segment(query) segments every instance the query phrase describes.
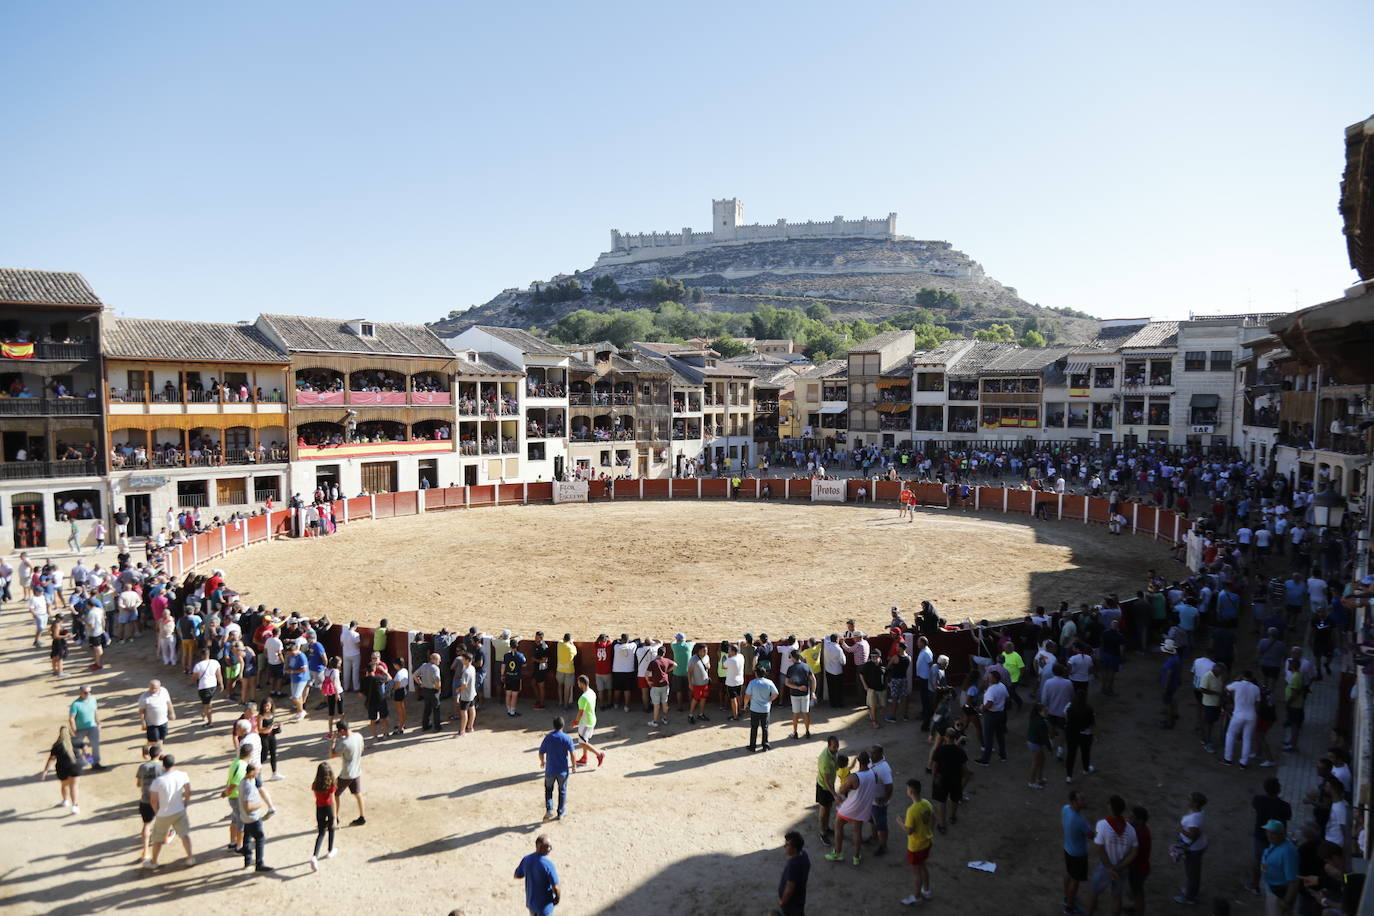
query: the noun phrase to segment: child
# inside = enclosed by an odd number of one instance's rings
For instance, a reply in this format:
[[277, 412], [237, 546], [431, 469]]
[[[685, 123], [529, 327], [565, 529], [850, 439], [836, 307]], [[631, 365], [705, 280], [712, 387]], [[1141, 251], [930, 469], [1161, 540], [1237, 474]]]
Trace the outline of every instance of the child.
[[848, 777], [851, 773], [850, 758], [847, 754], [841, 754], [836, 757], [837, 767], [835, 781], [835, 788], [837, 789], [845, 785]]
[[343, 715], [343, 693], [341, 683], [341, 657], [335, 656], [330, 659], [322, 681], [321, 690], [325, 698], [327, 706], [327, 719], [326, 738], [330, 737], [333, 733], [335, 719]]
[[312, 872], [318, 871], [318, 860], [321, 843], [327, 831], [328, 839], [328, 848], [325, 858], [333, 858], [336, 854], [336, 849], [334, 844], [337, 815], [336, 777], [329, 762], [323, 762], [318, 765], [316, 776], [311, 786], [315, 801], [315, 806], [317, 833], [310, 862]]

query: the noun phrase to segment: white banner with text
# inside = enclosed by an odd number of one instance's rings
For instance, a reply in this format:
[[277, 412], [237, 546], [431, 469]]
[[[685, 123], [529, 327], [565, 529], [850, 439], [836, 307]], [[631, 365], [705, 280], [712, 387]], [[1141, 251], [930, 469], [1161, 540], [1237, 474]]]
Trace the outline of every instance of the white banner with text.
[[813, 480], [811, 486], [811, 496], [813, 501], [833, 501], [844, 502], [846, 495], [847, 482], [843, 480]]

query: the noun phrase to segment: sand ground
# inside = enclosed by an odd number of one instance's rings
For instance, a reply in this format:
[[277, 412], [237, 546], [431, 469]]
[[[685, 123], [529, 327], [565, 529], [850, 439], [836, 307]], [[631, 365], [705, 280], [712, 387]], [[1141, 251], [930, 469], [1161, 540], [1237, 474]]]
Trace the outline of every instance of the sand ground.
[[[69, 678], [50, 677], [46, 650], [31, 650], [26, 611], [16, 602], [0, 613], [6, 740], [0, 744], [0, 814], [6, 841], [0, 851], [0, 909], [16, 913], [79, 913], [136, 908], [152, 913], [235, 913], [276, 900], [300, 913], [338, 912], [363, 900], [405, 913], [523, 913], [521, 889], [510, 873], [541, 830], [551, 836], [566, 895], [560, 913], [760, 914], [773, 905], [784, 830], [801, 827], [813, 858], [811, 912], [893, 913], [910, 885], [896, 835], [892, 854], [853, 866], [824, 862], [813, 817], [814, 764], [823, 736], [835, 733], [852, 753], [876, 739], [886, 745], [897, 781], [921, 776], [927, 746], [915, 723], [903, 722], [874, 732], [856, 710], [818, 711], [811, 741], [789, 741], [786, 726], [776, 724], [767, 755], [746, 754], [747, 726], [720, 721], [692, 729], [680, 715], [665, 730], [650, 730], [640, 712], [604, 712], [598, 742], [609, 753], [604, 768], [572, 777], [569, 820], [541, 826], [542, 790], [535, 751], [549, 720], [527, 708], [520, 720], [484, 710], [475, 736], [407, 734], [369, 747], [363, 759], [369, 823], [339, 831], [340, 855], [312, 875], [307, 864], [314, 833], [309, 779], [325, 752], [320, 719], [288, 727], [282, 746], [284, 781], [267, 784], [281, 813], [267, 823], [269, 876], [255, 876], [226, 850], [225, 803], [217, 797], [229, 756], [229, 704], [218, 701], [216, 729], [197, 728], [192, 687], [179, 672], [155, 665], [148, 639], [112, 648], [106, 670], [86, 677], [84, 649], [72, 653]], [[1167, 733], [1156, 728], [1156, 656], [1129, 659], [1115, 697], [1098, 699], [1097, 773], [1080, 779], [1096, 818], [1113, 791], [1152, 809], [1156, 845], [1149, 897], [1154, 912], [1185, 911], [1168, 902], [1182, 876], [1163, 854], [1189, 790], [1210, 794], [1213, 847], [1204, 864], [1204, 894], [1223, 893], [1247, 913], [1256, 901], [1241, 890], [1249, 841], [1249, 799], [1269, 770], [1238, 773], [1211, 762], [1187, 727]], [[920, 908], [966, 914], [984, 906], [1040, 914], [1057, 913], [1062, 871], [1058, 812], [1065, 792], [1062, 770], [1051, 765], [1049, 790], [1028, 790], [1024, 714], [1011, 718], [1010, 762], [975, 771], [970, 802], [948, 836], [938, 836], [931, 862], [935, 900]], [[140, 756], [134, 698], [151, 676], [163, 677], [179, 706], [168, 747], [186, 762], [196, 797], [190, 811], [199, 864], [184, 868], [179, 849], [167, 848], [162, 871], [146, 876], [135, 867], [138, 827], [134, 773]], [[103, 709], [105, 773], [80, 777], [82, 814], [66, 815], [54, 781], [39, 782], [38, 772], [79, 682], [94, 684]], [[1099, 529], [1064, 524], [1045, 531], [1014, 521], [1006, 538], [1043, 539], [1076, 551], [1108, 540]], [[259, 548], [234, 558], [243, 571], [295, 549], [300, 562], [330, 579], [337, 568], [310, 551], [339, 549], [324, 543]], [[907, 532], [884, 532], [870, 510], [824, 527], [827, 536], [857, 538], [867, 527], [911, 541]], [[417, 521], [454, 528], [521, 517], [492, 510]], [[1090, 574], [1116, 589], [1133, 591], [1139, 576], [1065, 569], [1059, 582]], [[673, 570], [636, 563], [610, 578], [644, 581]], [[380, 539], [413, 523], [398, 520], [354, 529]], [[991, 521], [957, 517], [952, 523], [997, 538]], [[351, 551], [381, 558], [387, 549], [360, 536]], [[1099, 555], [1148, 545], [1123, 537], [1098, 548]], [[969, 870], [972, 858], [997, 862], [995, 875]], [[573, 535], [598, 531], [594, 508]], [[978, 563], [986, 571], [1002, 562], [996, 549]], [[734, 629], [746, 624], [718, 609], [714, 613]], [[667, 507], [633, 505], [617, 512], [663, 511]], [[863, 603], [879, 612], [885, 617], [886, 597]], [[481, 564], [496, 581], [499, 559]], [[535, 577], [504, 565], [507, 578]], [[344, 797], [344, 819], [353, 817], [352, 798]], [[401, 601], [378, 602], [400, 616]], [[914, 561], [913, 572], [938, 580]]]
[[1019, 618], [1036, 604], [1099, 602], [1104, 594], [1124, 588], [1167, 557], [1163, 543], [1076, 522], [1034, 521], [1023, 516], [926, 509], [911, 523], [897, 519], [896, 510], [862, 506], [667, 501], [519, 507], [443, 512], [345, 526], [336, 536], [316, 542], [285, 541], [232, 554], [219, 564], [248, 601], [369, 624], [386, 615], [393, 625], [429, 631], [474, 625], [493, 633], [505, 627], [528, 637], [537, 629], [591, 640], [600, 631], [665, 636], [682, 629], [693, 639], [737, 637], [744, 631], [818, 636], [842, 628], [846, 617], [866, 617], [869, 632], [886, 621], [892, 604], [914, 611], [928, 598], [948, 620]]

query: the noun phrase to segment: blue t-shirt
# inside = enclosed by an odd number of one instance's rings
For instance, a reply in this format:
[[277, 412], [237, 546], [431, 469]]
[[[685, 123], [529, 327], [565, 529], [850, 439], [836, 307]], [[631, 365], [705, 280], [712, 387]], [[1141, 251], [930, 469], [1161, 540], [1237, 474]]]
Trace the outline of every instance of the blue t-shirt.
[[305, 682], [308, 678], [307, 661], [304, 655], [300, 653], [296, 653], [287, 659], [287, 669], [292, 683], [300, 683]]
[[1087, 838], [1092, 835], [1092, 828], [1082, 814], [1066, 804], [1062, 807], [1061, 818], [1064, 836], [1064, 851], [1069, 855], [1084, 858], [1087, 854]]
[[319, 642], [313, 644], [307, 643], [304, 652], [310, 672], [323, 670], [327, 662], [326, 653], [324, 648]]
[[756, 676], [750, 683], [747, 689], [750, 711], [757, 713], [766, 713], [770, 711], [773, 699], [779, 692], [769, 679]]
[[1286, 601], [1289, 606], [1299, 606], [1303, 604], [1307, 597], [1307, 590], [1306, 583], [1301, 581], [1295, 581], [1290, 579], [1286, 583], [1285, 587]]
[[1266, 884], [1278, 887], [1299, 879], [1299, 854], [1295, 845], [1289, 840], [1285, 838], [1279, 846], [1269, 845], [1264, 849], [1261, 860], [1264, 867], [1263, 878]]
[[1194, 630], [1199, 610], [1195, 607], [1186, 603], [1180, 603], [1175, 609], [1179, 616], [1179, 624], [1182, 629], [1188, 632], [1192, 632]]
[[552, 914], [555, 902], [553, 888], [560, 882], [553, 862], [545, 856], [535, 852], [523, 857], [513, 876], [525, 880], [526, 906], [532, 913], [543, 914]]
[[545, 757], [545, 775], [559, 775], [569, 771], [569, 755], [575, 750], [573, 739], [563, 731], [554, 731], [545, 736], [540, 747], [540, 752]]
[[1228, 590], [1223, 590], [1217, 597], [1217, 608], [1219, 617], [1224, 620], [1233, 620], [1238, 618], [1240, 610], [1240, 601], [1239, 596]]

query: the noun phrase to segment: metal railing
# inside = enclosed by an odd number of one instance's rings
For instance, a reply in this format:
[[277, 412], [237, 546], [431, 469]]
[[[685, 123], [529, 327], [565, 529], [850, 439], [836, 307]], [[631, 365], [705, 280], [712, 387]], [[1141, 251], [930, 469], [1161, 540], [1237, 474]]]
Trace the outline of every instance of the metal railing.
[[70, 460], [46, 461], [0, 462], [0, 480], [34, 479], [38, 478], [92, 476], [101, 473], [98, 463], [92, 459], [74, 459]]
[[99, 398], [72, 397], [74, 398], [0, 398], [0, 416], [48, 416], [52, 415], [65, 416], [99, 416], [103, 410]]

